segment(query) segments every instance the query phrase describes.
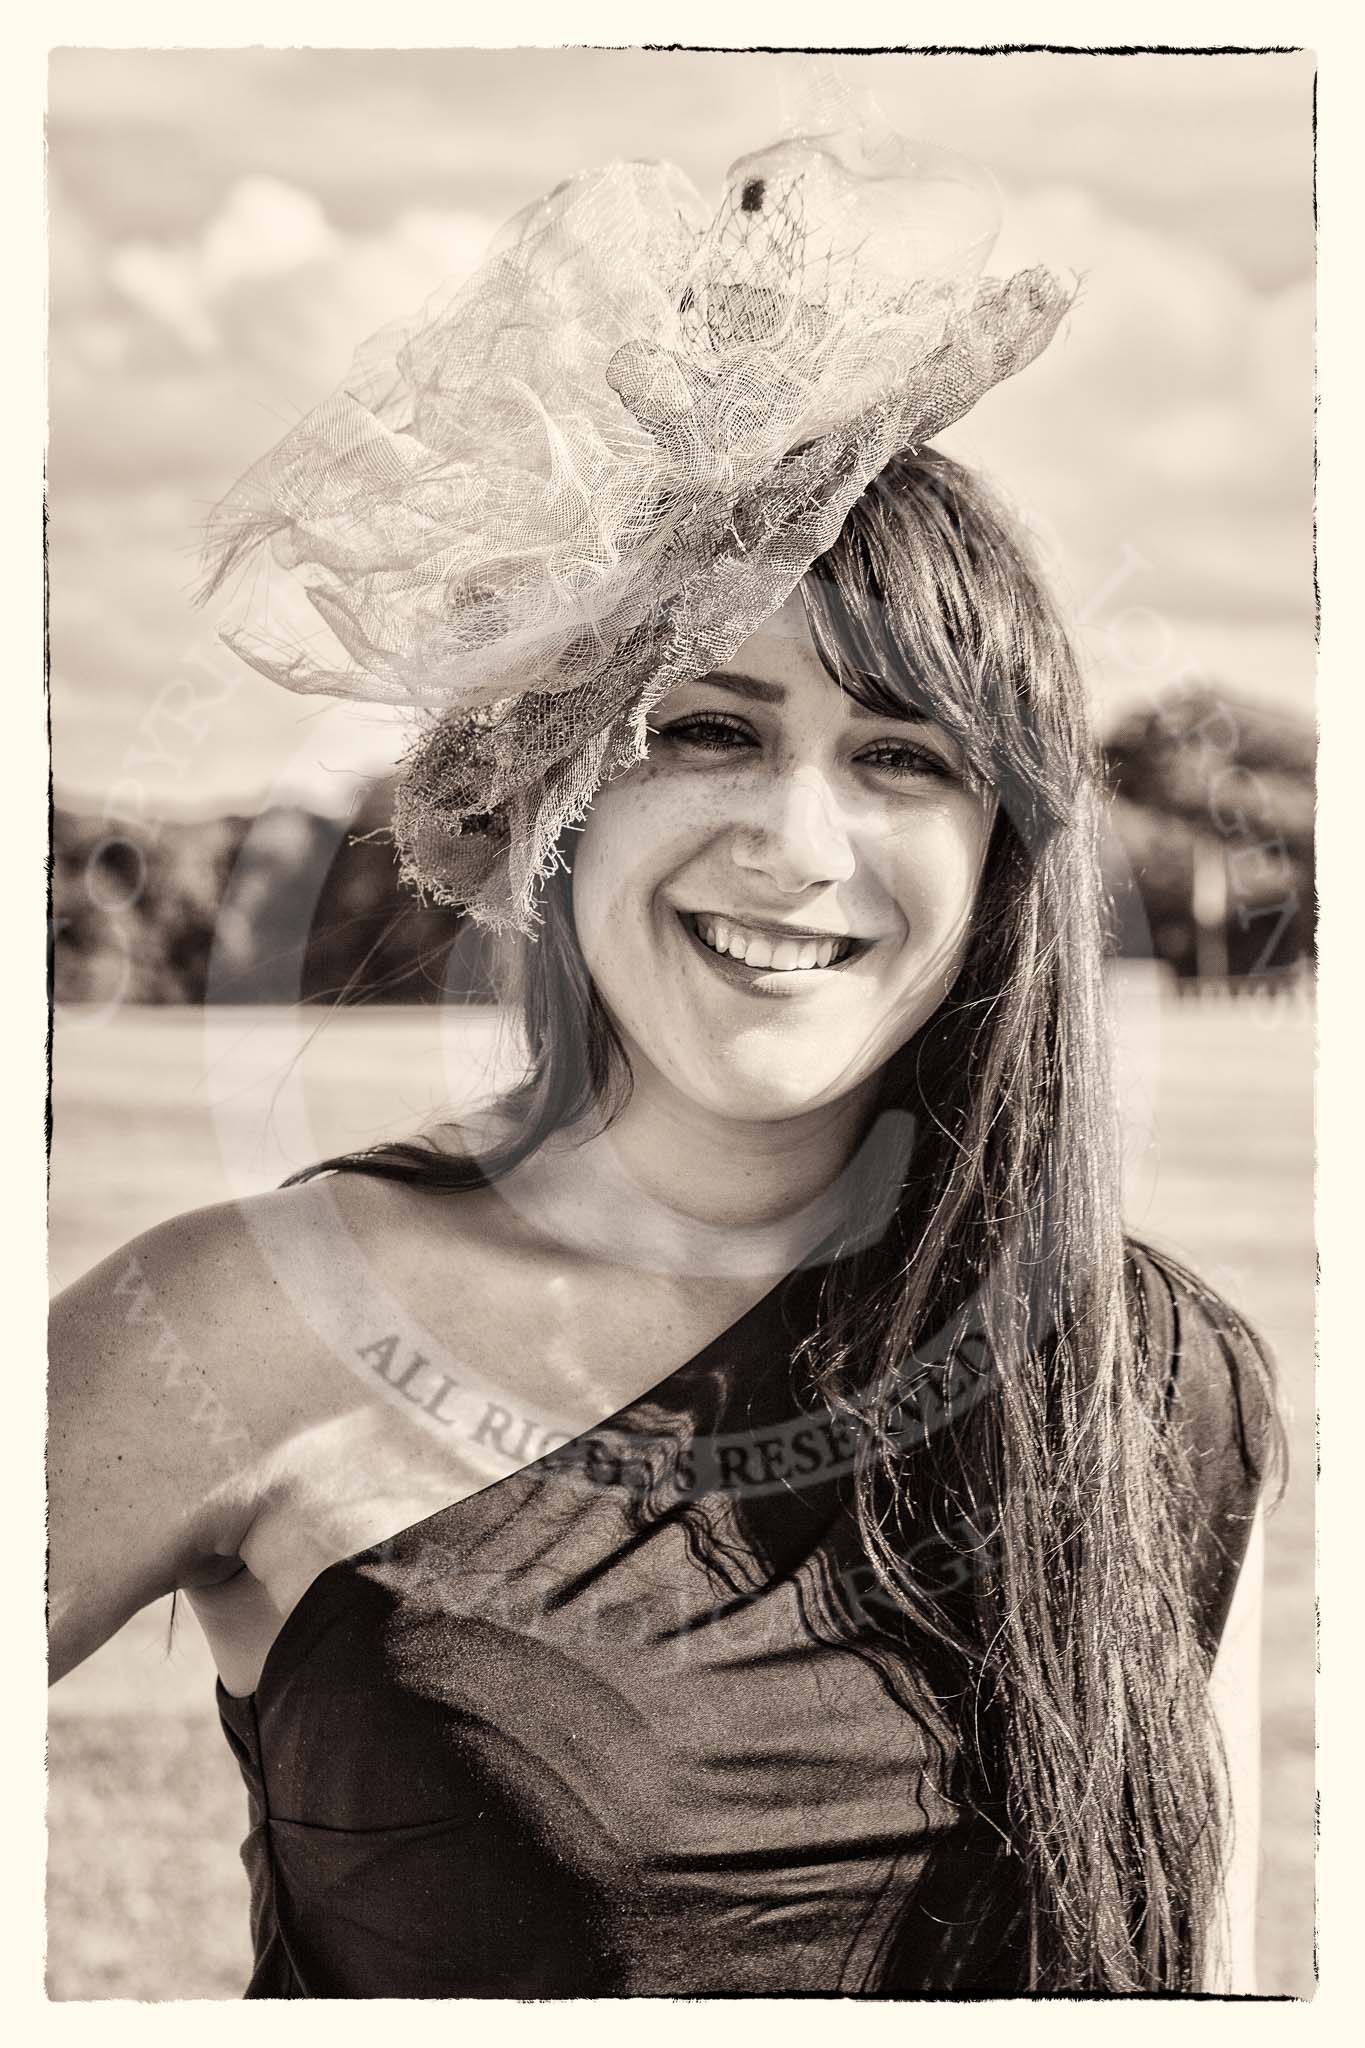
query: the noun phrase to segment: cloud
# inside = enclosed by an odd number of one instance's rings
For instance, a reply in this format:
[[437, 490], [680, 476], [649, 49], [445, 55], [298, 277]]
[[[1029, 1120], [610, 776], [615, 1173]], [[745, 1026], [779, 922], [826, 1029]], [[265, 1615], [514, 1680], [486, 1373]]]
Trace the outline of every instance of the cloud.
[[1311, 609], [1312, 290], [1306, 283], [1267, 293], [1198, 242], [1153, 232], [1074, 188], [1050, 186], [1020, 204], [990, 266], [1003, 271], [1037, 259], [1081, 274], [1081, 291], [1057, 341], [1017, 382], [1000, 387], [957, 433], [956, 442], [986, 467], [1021, 482], [1061, 552], [1066, 580], [1077, 594], [1096, 590], [1123, 549], [1138, 550], [1151, 566], [1143, 601], [1172, 611], [1307, 614]]
[[53, 294], [50, 364], [54, 458], [63, 490], [140, 488], [150, 480], [183, 479], [195, 518], [279, 434], [342, 379], [356, 343], [397, 316], [415, 312], [448, 279], [476, 266], [493, 226], [480, 215], [412, 208], [382, 234], [344, 236], [330, 223], [316, 198], [275, 178], [255, 176], [237, 181], [195, 237], [172, 242], [129, 241], [107, 249], [66, 194], [53, 206], [52, 250], [62, 292]]
[[317, 197], [278, 178], [256, 175], [237, 180], [196, 237], [171, 244], [134, 241], [114, 246], [107, 263], [109, 281], [141, 318], [180, 344], [189, 358], [229, 360], [243, 374], [286, 370], [293, 384], [315, 374], [334, 383], [360, 335], [420, 306], [448, 277], [476, 266], [494, 224], [473, 213], [443, 214], [424, 207], [402, 212], [383, 234], [344, 236], [330, 223]]
[[253, 175], [238, 182], [196, 241], [172, 246], [135, 240], [113, 249], [107, 269], [113, 286], [154, 322], [162, 322], [192, 355], [210, 356], [221, 351], [224, 341], [216, 311], [238, 286], [260, 279], [281, 280], [312, 265], [325, 264], [336, 255], [340, 241], [315, 197], [274, 178]]

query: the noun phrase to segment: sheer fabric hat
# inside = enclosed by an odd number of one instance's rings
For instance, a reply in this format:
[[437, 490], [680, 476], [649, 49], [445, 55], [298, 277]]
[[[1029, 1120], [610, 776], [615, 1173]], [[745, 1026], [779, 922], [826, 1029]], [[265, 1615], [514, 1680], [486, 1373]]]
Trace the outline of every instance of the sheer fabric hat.
[[[895, 452], [926, 443], [1048, 344], [1073, 293], [1043, 268], [999, 279], [981, 274], [998, 222], [991, 182], [963, 160], [905, 142], [871, 114], [844, 111], [836, 126], [784, 138], [732, 165], [715, 208], [669, 163], [619, 162], [569, 178], [501, 230], [475, 275], [361, 346], [343, 386], [298, 422], [230, 491], [208, 522], [202, 599], [234, 580], [247, 599], [222, 636], [253, 667], [283, 687], [405, 707], [413, 726], [396, 785], [392, 832], [402, 879], [426, 898], [463, 908], [490, 929], [534, 929], [537, 892], [602, 782], [644, 756], [648, 713], [664, 691], [724, 664], [831, 545], [854, 501]], [[271, 631], [271, 575], [299, 583], [324, 629], [291, 642]], [[271, 573], [236, 578], [250, 561]]]

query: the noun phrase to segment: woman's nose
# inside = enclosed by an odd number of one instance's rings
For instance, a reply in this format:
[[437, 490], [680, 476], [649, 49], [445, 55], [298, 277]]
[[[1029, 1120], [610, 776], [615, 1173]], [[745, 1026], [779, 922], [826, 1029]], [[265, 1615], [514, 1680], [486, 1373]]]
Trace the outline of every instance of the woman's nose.
[[775, 779], [765, 800], [763, 816], [737, 830], [732, 843], [734, 862], [742, 869], [764, 874], [784, 893], [796, 894], [815, 885], [849, 880], [856, 868], [856, 857], [846, 824], [825, 778], [816, 769], [807, 767]]

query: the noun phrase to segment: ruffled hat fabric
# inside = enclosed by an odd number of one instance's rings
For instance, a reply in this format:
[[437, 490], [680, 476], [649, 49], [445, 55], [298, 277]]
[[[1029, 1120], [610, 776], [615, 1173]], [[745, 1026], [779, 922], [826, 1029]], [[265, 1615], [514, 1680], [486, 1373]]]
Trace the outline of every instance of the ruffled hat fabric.
[[403, 881], [436, 901], [463, 907], [489, 929], [534, 928], [537, 891], [603, 780], [643, 757], [648, 713], [666, 690], [725, 663], [834, 541], [850, 507], [893, 454], [938, 434], [1049, 342], [1073, 294], [1042, 268], [999, 280], [979, 275], [994, 229], [991, 204], [971, 168], [867, 126], [785, 140], [734, 165], [716, 211], [667, 163], [621, 162], [572, 178], [513, 219], [468, 283], [362, 346], [343, 387], [300, 421], [228, 494], [209, 522], [203, 598], [261, 554], [301, 583], [328, 633], [281, 645], [262, 626], [269, 599], [252, 579], [253, 616], [223, 629], [229, 646], [284, 688], [406, 706], [416, 727], [397, 784], [392, 831]]

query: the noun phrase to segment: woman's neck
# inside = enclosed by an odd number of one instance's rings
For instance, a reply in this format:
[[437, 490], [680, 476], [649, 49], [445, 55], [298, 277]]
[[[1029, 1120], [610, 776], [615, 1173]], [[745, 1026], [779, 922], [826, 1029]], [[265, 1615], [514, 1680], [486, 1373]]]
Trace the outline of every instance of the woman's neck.
[[848, 1199], [843, 1180], [868, 1112], [868, 1089], [797, 1118], [757, 1123], [719, 1116], [680, 1096], [656, 1075], [637, 1076], [629, 1103], [605, 1132], [569, 1131], [552, 1140], [500, 1187], [534, 1227], [578, 1253], [650, 1270], [730, 1280], [770, 1278], [795, 1266], [836, 1227]]

